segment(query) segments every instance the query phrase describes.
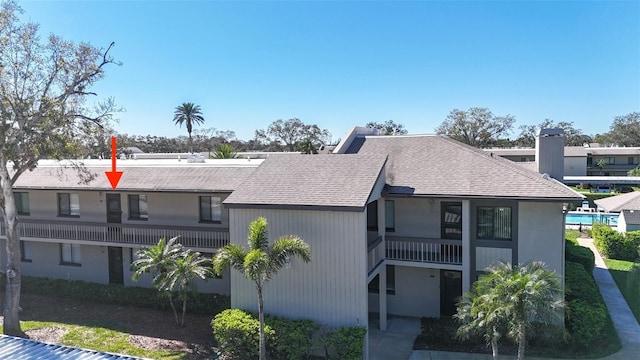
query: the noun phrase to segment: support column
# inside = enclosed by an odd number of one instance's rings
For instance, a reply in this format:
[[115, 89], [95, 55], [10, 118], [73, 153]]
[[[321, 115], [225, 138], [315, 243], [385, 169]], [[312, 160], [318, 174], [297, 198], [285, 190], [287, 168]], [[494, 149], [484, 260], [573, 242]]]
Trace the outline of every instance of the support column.
[[[379, 315], [380, 331], [386, 331], [387, 327], [387, 300], [386, 277], [386, 262], [383, 260], [379, 274]], [[384, 197], [380, 197], [377, 201], [378, 237], [379, 235], [382, 239], [381, 248], [383, 258], [386, 258], [386, 245], [385, 241], [386, 233], [386, 202]]]
[[462, 274], [462, 290], [463, 294], [470, 291], [472, 271], [471, 266], [471, 256], [475, 256], [475, 254], [472, 255], [471, 242], [471, 209], [470, 200], [462, 200], [462, 265], [463, 269]]

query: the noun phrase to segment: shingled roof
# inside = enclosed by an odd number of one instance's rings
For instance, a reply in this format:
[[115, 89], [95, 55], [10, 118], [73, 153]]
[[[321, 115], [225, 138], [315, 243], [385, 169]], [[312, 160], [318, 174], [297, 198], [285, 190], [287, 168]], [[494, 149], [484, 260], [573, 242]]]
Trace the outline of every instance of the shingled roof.
[[347, 154], [384, 154], [389, 156], [386, 168], [387, 191], [390, 195], [403, 196], [425, 196], [444, 197], [537, 199], [564, 201], [575, 201], [583, 199], [581, 195], [555, 180], [524, 168], [513, 162], [491, 153], [480, 150], [439, 135], [419, 135], [415, 136], [368, 136], [356, 138], [347, 150]]
[[631, 192], [623, 194], [599, 199], [594, 201], [599, 207], [603, 208], [607, 211], [612, 212], [620, 212], [624, 210], [640, 210], [640, 192]]
[[[236, 189], [250, 174], [254, 172], [261, 161], [252, 160], [250, 164], [240, 166], [236, 163], [226, 162], [219, 162], [215, 164], [189, 164], [185, 162], [137, 161], [119, 162], [117, 170], [125, 172], [118, 185], [118, 191], [163, 191], [186, 192], [230, 192]], [[94, 175], [96, 179], [86, 184], [82, 182], [77, 169], [53, 162], [44, 162], [32, 171], [27, 171], [20, 176], [15, 185], [14, 189], [49, 189], [72, 190], [112, 190], [111, 186], [104, 173], [111, 170], [108, 161], [96, 162], [89, 161], [83, 168]]]
[[365, 207], [376, 182], [381, 175], [386, 161], [386, 155], [328, 155], [295, 155], [270, 157], [233, 192], [223, 203], [228, 207], [280, 207], [290, 209], [319, 209], [351, 211], [362, 211]]
[[640, 225], [640, 211], [636, 210], [622, 210], [621, 212], [621, 216], [624, 217], [624, 220], [627, 225]]

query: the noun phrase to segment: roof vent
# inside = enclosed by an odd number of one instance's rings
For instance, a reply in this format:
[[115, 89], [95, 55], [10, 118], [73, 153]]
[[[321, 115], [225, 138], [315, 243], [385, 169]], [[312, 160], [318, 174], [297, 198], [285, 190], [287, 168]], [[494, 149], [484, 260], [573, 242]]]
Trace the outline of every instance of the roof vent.
[[204, 163], [205, 161], [204, 156], [203, 156], [200, 154], [190, 154], [187, 160], [188, 163]]
[[548, 173], [544, 173], [543, 175], [542, 173], [542, 178], [546, 180], [550, 180], [550, 175]]

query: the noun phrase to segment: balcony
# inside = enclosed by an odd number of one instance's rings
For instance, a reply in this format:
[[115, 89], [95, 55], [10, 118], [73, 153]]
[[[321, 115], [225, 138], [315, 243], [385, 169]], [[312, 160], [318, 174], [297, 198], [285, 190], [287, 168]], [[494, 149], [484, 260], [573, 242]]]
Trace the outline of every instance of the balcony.
[[411, 262], [418, 263], [426, 263], [462, 266], [462, 245], [460, 240], [453, 240], [407, 237], [385, 236], [385, 252], [382, 251], [382, 241], [381, 236], [369, 242], [368, 251], [368, 268], [370, 272], [376, 268], [383, 260], [390, 260]]
[[[21, 219], [18, 226], [21, 239], [26, 240], [60, 240], [85, 241], [105, 244], [132, 245], [155, 245], [160, 238], [169, 238], [180, 236], [179, 242], [185, 246], [194, 248], [215, 249], [222, 247], [230, 242], [228, 229], [211, 229], [191, 227], [115, 224], [80, 222], [72, 222], [41, 220]], [[6, 238], [6, 229], [3, 221], [0, 221], [0, 238]]]

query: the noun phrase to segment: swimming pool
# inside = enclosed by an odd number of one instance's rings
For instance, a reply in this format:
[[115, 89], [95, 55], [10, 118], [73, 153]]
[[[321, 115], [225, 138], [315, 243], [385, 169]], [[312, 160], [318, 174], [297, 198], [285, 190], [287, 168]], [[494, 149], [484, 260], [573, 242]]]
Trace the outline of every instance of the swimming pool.
[[601, 213], [579, 212], [575, 212], [571, 211], [566, 214], [566, 224], [571, 225], [577, 225], [581, 224], [586, 225], [591, 225], [597, 222], [606, 224], [610, 226], [617, 226], [617, 223], [619, 214], [615, 213]]

